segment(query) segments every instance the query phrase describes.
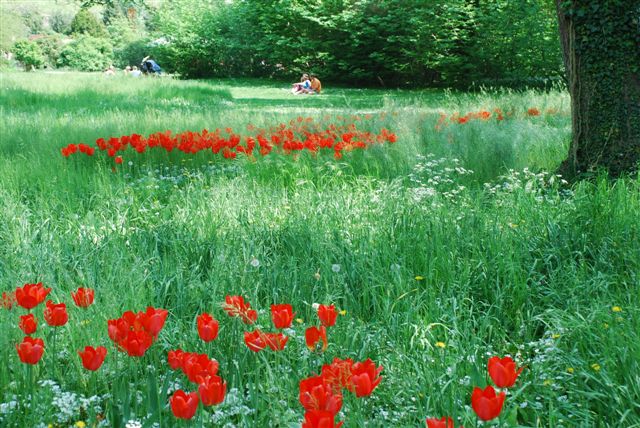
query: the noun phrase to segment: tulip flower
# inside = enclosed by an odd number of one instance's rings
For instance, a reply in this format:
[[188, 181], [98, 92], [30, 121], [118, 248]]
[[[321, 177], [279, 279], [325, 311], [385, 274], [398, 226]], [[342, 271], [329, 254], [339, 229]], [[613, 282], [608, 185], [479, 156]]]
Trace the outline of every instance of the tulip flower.
[[257, 318], [257, 311], [250, 309], [250, 304], [245, 302], [243, 296], [226, 296], [225, 300], [225, 304], [223, 304], [223, 308], [228, 315], [234, 317], [240, 317], [245, 324], [252, 324], [256, 322]]
[[[452, 418], [450, 417], [443, 417], [439, 419], [437, 418], [427, 418], [426, 420], [426, 424], [427, 428], [455, 428], [454, 422]], [[463, 428], [462, 426], [459, 428]]]
[[75, 292], [71, 292], [71, 295], [75, 304], [79, 307], [85, 308], [91, 305], [94, 301], [94, 290], [89, 288], [79, 287]]
[[26, 335], [30, 335], [34, 333], [37, 329], [37, 320], [33, 314], [28, 314], [26, 315], [20, 316], [19, 327]]
[[226, 383], [220, 377], [215, 375], [211, 376], [198, 377], [198, 391], [201, 401], [204, 406], [210, 406], [219, 404], [223, 402], [226, 392]]
[[190, 381], [194, 383], [197, 383], [199, 377], [213, 376], [218, 374], [219, 364], [215, 359], [210, 359], [206, 354], [186, 353], [183, 358], [182, 370]]
[[334, 391], [340, 391], [341, 388], [347, 388], [351, 385], [352, 369], [354, 363], [352, 359], [348, 358], [343, 360], [338, 358], [334, 358], [333, 362], [328, 365], [326, 364], [322, 366], [321, 375], [325, 382], [332, 386]]
[[57, 327], [65, 325], [68, 321], [68, 316], [65, 303], [61, 303], [55, 304], [49, 299], [46, 303], [46, 307], [44, 311], [44, 317], [47, 324], [53, 327]]
[[158, 309], [151, 307], [147, 307], [146, 313], [139, 313], [138, 316], [145, 330], [155, 339], [156, 339], [159, 333], [162, 329], [164, 325], [166, 319], [168, 315], [168, 311], [164, 309]]
[[300, 381], [299, 390], [299, 401], [306, 410], [320, 410], [327, 411], [335, 415], [339, 412], [342, 406], [342, 395], [339, 393], [335, 393], [331, 385], [327, 383], [322, 376], [315, 376]]
[[103, 346], [98, 346], [96, 349], [90, 346], [86, 346], [83, 352], [78, 351], [78, 355], [80, 356], [83, 365], [85, 369], [92, 371], [96, 371], [101, 367], [103, 363], [107, 353], [107, 349]]
[[140, 357], [144, 355], [153, 342], [153, 337], [145, 331], [129, 331], [125, 338], [118, 342], [118, 345], [130, 356]]
[[292, 305], [288, 304], [280, 304], [278, 305], [271, 305], [271, 313], [272, 319], [274, 326], [278, 329], [290, 328], [295, 314], [292, 311]]
[[283, 350], [289, 338], [281, 333], [263, 333], [263, 339], [265, 343], [271, 350], [275, 351], [279, 351]]
[[44, 288], [41, 282], [36, 284], [25, 284], [22, 288], [18, 287], [15, 292], [15, 297], [19, 306], [29, 310], [37, 306], [42, 303], [50, 292], [52, 288]]
[[337, 312], [334, 305], [327, 306], [320, 304], [317, 313], [322, 325], [326, 327], [331, 327], [335, 325], [338, 313]]
[[182, 390], [177, 390], [170, 399], [170, 406], [175, 417], [183, 419], [191, 419], [196, 413], [199, 401], [198, 394], [194, 392], [187, 394]]
[[44, 351], [44, 343], [42, 339], [38, 338], [33, 338], [26, 336], [20, 344], [16, 345], [16, 349], [20, 359], [22, 363], [34, 365], [38, 363], [42, 356]]
[[497, 387], [502, 388], [508, 388], [513, 386], [518, 376], [522, 372], [523, 367], [516, 371], [516, 365], [512, 358], [507, 356], [501, 359], [497, 356], [491, 357], [488, 362], [488, 371], [491, 378]]
[[244, 332], [244, 340], [247, 347], [254, 352], [258, 352], [264, 349], [267, 345], [264, 339], [262, 332], [258, 330], [253, 331], [255, 332]]
[[[319, 349], [321, 349], [321, 351], [325, 351], [328, 345], [325, 326], [317, 327], [313, 326], [306, 329], [305, 334], [305, 339], [307, 347], [312, 351]], [[319, 346], [320, 341], [322, 341], [322, 347]]]
[[351, 385], [347, 388], [355, 393], [357, 397], [369, 396], [378, 385], [382, 379], [379, 375], [383, 369], [382, 365], [376, 368], [375, 364], [372, 360], [368, 359], [363, 362], [356, 362], [351, 369]]
[[203, 313], [197, 317], [197, 328], [199, 336], [204, 342], [209, 342], [214, 340], [218, 335], [219, 326], [219, 322], [207, 313]]
[[500, 415], [505, 398], [505, 392], [501, 392], [496, 395], [495, 389], [489, 385], [483, 391], [481, 388], [475, 387], [472, 394], [471, 401], [472, 407], [480, 419], [487, 421], [495, 418]]
[[305, 419], [302, 424], [302, 428], [339, 428], [343, 425], [343, 421], [335, 425], [335, 415], [328, 411], [318, 410], [312, 410], [305, 413]]
[[175, 370], [183, 367], [184, 357], [186, 353], [183, 351], [179, 349], [175, 350], [172, 350], [168, 352], [168, 363], [172, 370]]
[[8, 310], [11, 310], [14, 304], [16, 303], [15, 292], [3, 292], [2, 295], [2, 307]]

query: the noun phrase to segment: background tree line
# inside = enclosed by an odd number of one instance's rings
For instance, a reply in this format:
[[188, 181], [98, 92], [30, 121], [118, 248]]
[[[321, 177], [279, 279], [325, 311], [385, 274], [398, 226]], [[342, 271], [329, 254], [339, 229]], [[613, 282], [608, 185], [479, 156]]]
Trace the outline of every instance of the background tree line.
[[[58, 49], [51, 49], [39, 42], [42, 60], [34, 66], [63, 66], [88, 70], [99, 69], [112, 60], [116, 66], [132, 65], [148, 54], [154, 55], [165, 69], [185, 77], [271, 77], [290, 78], [305, 70], [316, 72], [328, 81], [370, 86], [467, 86], [471, 84], [502, 84], [514, 86], [535, 86], [563, 76], [562, 61], [554, 2], [549, 0], [325, 0], [314, 2], [295, 0], [176, 0], [150, 3], [139, 0], [94, 0], [75, 3], [79, 10], [73, 17], [66, 15], [49, 20], [49, 36], [60, 34], [72, 35], [75, 49], [50, 41]], [[30, 34], [41, 34], [42, 26], [35, 25]], [[39, 21], [28, 14], [23, 14], [23, 21]]]

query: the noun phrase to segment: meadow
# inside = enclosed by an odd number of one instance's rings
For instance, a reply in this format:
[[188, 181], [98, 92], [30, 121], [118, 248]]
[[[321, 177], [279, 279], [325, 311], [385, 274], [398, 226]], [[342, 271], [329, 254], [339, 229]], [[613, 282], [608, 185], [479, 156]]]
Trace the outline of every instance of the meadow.
[[[299, 427], [305, 412], [299, 400], [299, 383], [339, 357], [382, 365], [381, 382], [367, 398], [345, 391], [337, 420], [345, 427], [419, 427], [430, 417], [450, 416], [462, 426], [545, 427], [640, 427], [640, 179], [632, 177], [609, 182], [604, 176], [571, 184], [553, 173], [567, 152], [571, 129], [569, 96], [560, 89], [546, 92], [487, 90], [467, 94], [449, 91], [329, 88], [320, 96], [291, 96], [287, 83], [256, 80], [179, 81], [168, 78], [130, 79], [78, 73], [0, 73], [0, 291], [9, 293], [29, 282], [52, 288], [47, 299], [67, 304], [69, 322], [58, 328], [44, 324], [42, 305], [32, 310], [39, 322], [35, 335], [45, 341], [45, 353], [36, 365], [22, 364], [15, 349], [24, 337], [17, 320], [28, 311], [14, 304], [0, 308], [0, 425], [9, 427], [158, 426]], [[120, 164], [106, 153], [61, 155], [65, 146], [125, 135], [227, 129], [246, 135], [252, 130], [300, 124], [349, 125], [377, 134], [386, 128], [397, 141], [344, 152], [337, 159], [333, 150], [291, 152], [275, 148], [268, 156], [238, 154], [233, 160], [206, 150], [193, 154], [174, 150], [122, 151]], [[190, 392], [198, 388], [167, 364], [169, 350], [205, 353], [216, 360], [228, 390], [222, 404], [200, 408], [189, 422], [175, 419], [168, 399], [178, 388]], [[108, 334], [107, 323], [128, 311], [144, 311], [149, 306], [169, 311], [163, 329], [141, 358], [118, 351]], [[488, 386], [487, 359], [508, 354], [524, 369], [507, 395], [500, 418], [480, 423], [469, 403], [473, 386]], [[296, 319], [284, 332], [289, 338], [284, 350], [254, 352], [245, 345], [243, 333], [259, 328], [271, 332], [270, 305], [291, 303]], [[326, 351], [312, 350], [305, 345], [305, 329], [318, 324], [317, 304], [334, 305], [339, 312], [335, 325], [328, 329]], [[227, 296], [243, 296], [258, 313], [253, 327], [227, 315], [221, 306]], [[108, 348], [104, 365], [94, 372], [84, 369], [77, 352], [88, 345]], [[219, 337], [208, 344], [199, 339], [196, 318], [205, 311], [219, 321]], [[95, 289], [95, 302], [86, 309], [75, 306], [70, 293], [80, 286]]]

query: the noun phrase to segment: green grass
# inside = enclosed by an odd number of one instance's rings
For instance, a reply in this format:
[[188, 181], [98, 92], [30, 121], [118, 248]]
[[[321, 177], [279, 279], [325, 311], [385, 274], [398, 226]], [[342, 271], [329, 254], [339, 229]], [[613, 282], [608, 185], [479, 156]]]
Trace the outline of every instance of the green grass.
[[[79, 420], [122, 427], [130, 419], [178, 427], [166, 401], [176, 382], [190, 392], [195, 388], [165, 364], [168, 349], [207, 352], [220, 362], [220, 372], [231, 392], [222, 406], [199, 411], [195, 426], [299, 426], [304, 411], [298, 401], [298, 383], [335, 358], [371, 359], [384, 366], [383, 381], [369, 399], [357, 399], [347, 392], [341, 418], [347, 427], [422, 427], [427, 416], [452, 415], [468, 428], [477, 420], [469, 405], [472, 387], [487, 385], [486, 362], [490, 355], [513, 355], [525, 369], [507, 398], [499, 426], [554, 427], [640, 427], [640, 311], [640, 181], [629, 178], [612, 183], [602, 179], [567, 187], [549, 173], [565, 156], [570, 131], [569, 102], [566, 93], [510, 92], [468, 94], [427, 91], [332, 89], [318, 97], [294, 97], [286, 92], [287, 84], [264, 81], [176, 81], [168, 79], [109, 79], [97, 74], [1, 74], [0, 160], [0, 281], [2, 292], [38, 280], [53, 288], [52, 300], [67, 302], [71, 322], [59, 330], [54, 353], [50, 329], [43, 323], [41, 306], [35, 310], [46, 354], [30, 374], [19, 360], [13, 346], [23, 338], [16, 322], [23, 309], [0, 310], [0, 322], [5, 332], [0, 338], [0, 422], [4, 426], [70, 425]], [[176, 154], [127, 155], [115, 172], [106, 157], [64, 159], [59, 150], [65, 144], [136, 133], [273, 125], [301, 116], [321, 118], [373, 114], [372, 127], [386, 127], [399, 135], [397, 144], [348, 154], [339, 162], [329, 154], [294, 157], [275, 154], [256, 161]], [[295, 324], [284, 352], [254, 354], [241, 342], [244, 326], [227, 317], [218, 306], [227, 294], [243, 294], [259, 312], [259, 325], [270, 330], [269, 304], [291, 303], [304, 324]], [[151, 305], [171, 311], [160, 337], [143, 358], [134, 359], [117, 352], [107, 336], [106, 320]], [[329, 348], [324, 355], [311, 354], [304, 345], [304, 328], [317, 322], [311, 304], [332, 303], [347, 311], [329, 331]], [[515, 114], [501, 123], [476, 121], [435, 131], [440, 111], [449, 115], [498, 108]], [[208, 347], [198, 340], [194, 318], [203, 311], [211, 312], [221, 323], [220, 337]], [[106, 364], [94, 375], [84, 371], [75, 352], [87, 345], [108, 347]], [[74, 308], [69, 293], [82, 284], [96, 289], [96, 304], [85, 311]], [[542, 116], [527, 117], [529, 107], [540, 108]], [[454, 167], [474, 170], [473, 174], [456, 174]], [[79, 394], [92, 401], [82, 406]]]

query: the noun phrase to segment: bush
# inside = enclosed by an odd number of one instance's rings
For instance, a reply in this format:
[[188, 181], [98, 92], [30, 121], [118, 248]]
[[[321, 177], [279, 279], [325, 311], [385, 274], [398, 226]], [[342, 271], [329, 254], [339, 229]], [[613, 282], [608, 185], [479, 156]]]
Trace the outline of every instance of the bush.
[[156, 58], [149, 45], [149, 41], [146, 39], [140, 39], [131, 42], [119, 48], [114, 48], [114, 65], [120, 68], [123, 68], [127, 66], [139, 65], [141, 61], [145, 56], [150, 55]]
[[69, 34], [71, 31], [71, 24], [74, 17], [72, 13], [61, 11], [57, 11], [50, 17], [50, 25], [52, 30], [57, 33], [64, 34]]
[[81, 9], [76, 15], [71, 23], [71, 33], [88, 35], [94, 37], [103, 37], [107, 35], [104, 27], [88, 9]]
[[35, 40], [36, 43], [40, 48], [45, 59], [47, 66], [54, 67], [56, 66], [63, 46], [62, 38], [58, 35], [50, 35], [41, 37]]
[[25, 40], [20, 40], [13, 45], [13, 52], [15, 55], [16, 60], [22, 63], [26, 71], [29, 71], [33, 69], [42, 67], [45, 63], [45, 58], [41, 48], [36, 42]]
[[100, 71], [105, 69], [111, 65], [113, 61], [113, 50], [111, 45], [108, 40], [87, 36], [82, 36], [64, 48], [61, 53], [58, 61], [58, 65], [67, 67], [83, 71]]

